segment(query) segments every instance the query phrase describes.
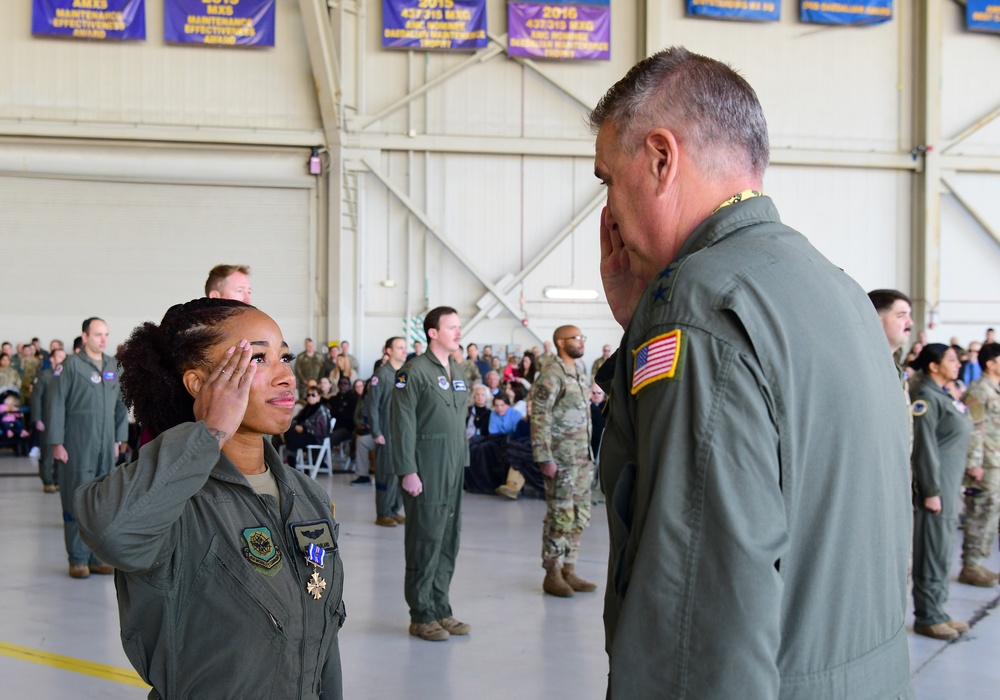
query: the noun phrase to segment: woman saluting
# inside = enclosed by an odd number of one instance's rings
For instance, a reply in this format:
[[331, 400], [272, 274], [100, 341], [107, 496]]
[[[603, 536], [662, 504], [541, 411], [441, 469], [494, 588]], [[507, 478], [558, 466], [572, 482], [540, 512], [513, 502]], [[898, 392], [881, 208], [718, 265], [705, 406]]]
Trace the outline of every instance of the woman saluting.
[[138, 460], [80, 488], [75, 497], [82, 536], [103, 560], [115, 566], [123, 648], [137, 671], [153, 688], [149, 698], [342, 698], [342, 682], [337, 634], [344, 620], [342, 565], [337, 550], [337, 529], [327, 494], [310, 479], [283, 464], [264, 436], [284, 433], [290, 425], [296, 394], [289, 349], [273, 319], [243, 302], [204, 298], [170, 308], [159, 325], [147, 323], [137, 327], [121, 352], [123, 394], [139, 422], [156, 438], [139, 450]]

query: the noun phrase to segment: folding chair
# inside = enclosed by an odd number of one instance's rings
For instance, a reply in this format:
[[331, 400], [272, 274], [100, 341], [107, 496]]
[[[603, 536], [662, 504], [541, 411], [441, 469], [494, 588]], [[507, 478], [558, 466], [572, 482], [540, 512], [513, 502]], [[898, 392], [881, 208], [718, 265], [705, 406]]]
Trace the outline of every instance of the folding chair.
[[329, 437], [326, 437], [320, 445], [310, 445], [296, 451], [295, 468], [307, 474], [315, 480], [319, 473], [332, 474], [331, 449]]

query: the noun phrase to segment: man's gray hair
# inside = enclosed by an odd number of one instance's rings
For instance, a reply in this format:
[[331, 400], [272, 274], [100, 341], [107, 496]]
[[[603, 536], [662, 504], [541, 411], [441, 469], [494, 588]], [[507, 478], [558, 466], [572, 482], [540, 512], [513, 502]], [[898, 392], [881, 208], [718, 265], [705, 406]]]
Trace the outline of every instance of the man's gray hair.
[[768, 165], [769, 145], [766, 121], [755, 92], [748, 82], [729, 66], [718, 61], [689, 51], [682, 47], [672, 47], [647, 58], [637, 64], [603, 96], [589, 117], [590, 126], [595, 135], [606, 121], [611, 120], [616, 127], [619, 144], [627, 154], [634, 154], [642, 144], [645, 135], [653, 128], [661, 127], [671, 129], [688, 150], [700, 155], [699, 162], [706, 170], [741, 168], [760, 178]]

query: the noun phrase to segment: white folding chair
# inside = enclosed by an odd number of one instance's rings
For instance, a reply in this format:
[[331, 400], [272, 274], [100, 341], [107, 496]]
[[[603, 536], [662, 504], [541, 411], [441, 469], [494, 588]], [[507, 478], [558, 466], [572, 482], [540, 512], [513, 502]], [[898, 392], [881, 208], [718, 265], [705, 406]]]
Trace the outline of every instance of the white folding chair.
[[[333, 470], [333, 459], [329, 434], [320, 445], [309, 445], [302, 449], [296, 450], [295, 467], [315, 480], [319, 473], [331, 474]], [[336, 420], [331, 417], [329, 431], [331, 434]]]

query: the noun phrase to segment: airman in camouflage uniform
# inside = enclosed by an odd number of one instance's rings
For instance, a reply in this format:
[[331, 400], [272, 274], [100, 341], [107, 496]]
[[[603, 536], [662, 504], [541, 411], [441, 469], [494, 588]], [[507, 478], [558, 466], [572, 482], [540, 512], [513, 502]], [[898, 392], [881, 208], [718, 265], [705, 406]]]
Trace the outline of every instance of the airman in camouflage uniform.
[[963, 400], [968, 407], [974, 426], [970, 441], [963, 486], [965, 490], [966, 514], [964, 524], [963, 567], [959, 577], [959, 582], [982, 587], [991, 587], [997, 584], [997, 575], [981, 565], [989, 556], [990, 548], [997, 535], [1000, 518], [1000, 344], [992, 343], [981, 348], [979, 360], [984, 373], [980, 379], [973, 381]]
[[574, 572], [582, 530], [589, 525], [594, 464], [590, 455], [591, 423], [589, 403], [590, 377], [582, 360], [585, 338], [576, 326], [561, 326], [552, 335], [558, 350], [558, 358], [544, 364], [533, 386], [531, 396], [531, 437], [534, 460], [540, 464], [544, 478], [547, 509], [543, 527], [542, 559], [546, 574], [542, 590], [552, 595], [569, 598], [576, 591], [593, 591], [597, 586], [578, 577]]
[[311, 338], [305, 338], [305, 352], [296, 357], [294, 365], [294, 372], [297, 382], [299, 398], [305, 400], [309, 380], [317, 380], [323, 375], [324, 358], [318, 354], [314, 352], [314, 344]]

